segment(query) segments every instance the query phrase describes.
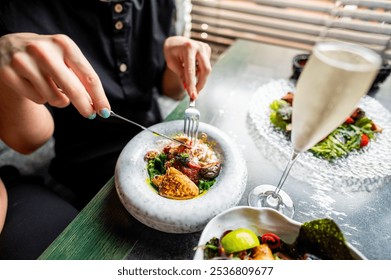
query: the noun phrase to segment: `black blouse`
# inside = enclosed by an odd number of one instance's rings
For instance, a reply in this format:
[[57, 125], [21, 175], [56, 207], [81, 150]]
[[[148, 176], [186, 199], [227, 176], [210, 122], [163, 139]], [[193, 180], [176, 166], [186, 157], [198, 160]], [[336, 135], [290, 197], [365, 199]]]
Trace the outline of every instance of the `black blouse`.
[[[155, 97], [160, 93], [162, 74], [165, 67], [163, 52], [163, 44], [166, 37], [173, 35], [175, 8], [175, 0], [126, 0], [118, 1], [96, 0], [0, 0], [0, 35], [18, 32], [31, 32], [41, 34], [66, 34], [76, 42], [99, 76], [114, 111], [148, 126], [161, 121], [161, 117]], [[124, 146], [140, 129], [113, 118], [103, 119], [98, 117], [94, 120], [84, 119], [72, 105], [62, 109], [52, 108], [55, 124], [55, 148], [56, 156], [51, 168], [53, 175], [63, 183], [75, 183], [69, 178], [74, 176], [84, 168], [85, 176], [99, 176], [101, 172], [113, 175], [113, 163]], [[110, 162], [108, 169], [102, 170], [105, 165], [102, 161]]]

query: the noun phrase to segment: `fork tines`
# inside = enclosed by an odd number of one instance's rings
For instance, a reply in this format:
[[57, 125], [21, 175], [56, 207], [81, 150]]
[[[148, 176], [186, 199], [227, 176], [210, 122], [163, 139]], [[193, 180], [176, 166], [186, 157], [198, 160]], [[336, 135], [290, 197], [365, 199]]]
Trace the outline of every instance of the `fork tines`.
[[191, 101], [188, 108], [185, 110], [184, 123], [184, 134], [188, 136], [190, 139], [192, 144], [195, 144], [196, 140], [197, 140], [198, 136], [199, 123], [200, 113], [195, 107], [195, 101]]

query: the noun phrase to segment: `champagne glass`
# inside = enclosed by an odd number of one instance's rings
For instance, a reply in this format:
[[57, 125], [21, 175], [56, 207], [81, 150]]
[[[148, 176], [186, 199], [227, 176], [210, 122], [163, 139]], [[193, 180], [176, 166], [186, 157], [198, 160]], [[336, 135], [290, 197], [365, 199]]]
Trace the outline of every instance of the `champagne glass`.
[[293, 202], [289, 195], [281, 189], [291, 169], [298, 157], [325, 137], [343, 122], [355, 109], [362, 96], [367, 93], [381, 65], [381, 59], [380, 55], [368, 48], [358, 45], [348, 43], [323, 41], [316, 44], [297, 82], [293, 105], [291, 138], [293, 149], [291, 158], [287, 165], [277, 186], [267, 185], [261, 185], [256, 187], [249, 193], [248, 202], [250, 206], [259, 207], [268, 207], [273, 208], [291, 218], [295, 212]]

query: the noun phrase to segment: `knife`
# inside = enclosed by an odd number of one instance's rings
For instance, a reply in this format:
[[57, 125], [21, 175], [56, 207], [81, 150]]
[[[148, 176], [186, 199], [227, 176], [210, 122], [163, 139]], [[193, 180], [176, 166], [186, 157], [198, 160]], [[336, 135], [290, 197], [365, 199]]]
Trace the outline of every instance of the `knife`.
[[119, 115], [111, 111], [110, 114], [111, 116], [116, 117], [120, 119], [130, 123], [150, 132], [156, 135], [167, 139], [178, 143], [187, 147], [188, 148], [192, 148], [191, 146], [179, 140], [173, 138], [164, 134], [160, 133], [159, 133], [144, 126], [138, 123], [126, 118]]

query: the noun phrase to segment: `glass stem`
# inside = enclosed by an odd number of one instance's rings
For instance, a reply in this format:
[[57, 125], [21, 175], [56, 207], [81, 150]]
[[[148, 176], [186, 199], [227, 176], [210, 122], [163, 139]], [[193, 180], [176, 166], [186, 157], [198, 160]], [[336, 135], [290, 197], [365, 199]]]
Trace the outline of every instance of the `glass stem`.
[[273, 194], [272, 193], [273, 198], [276, 198], [278, 195], [282, 187], [285, 182], [288, 175], [293, 165], [300, 154], [299, 152], [293, 151], [292, 155], [287, 165], [286, 166], [284, 171], [276, 188]]

